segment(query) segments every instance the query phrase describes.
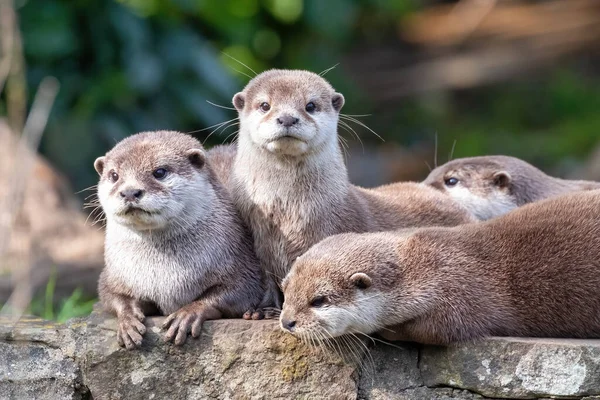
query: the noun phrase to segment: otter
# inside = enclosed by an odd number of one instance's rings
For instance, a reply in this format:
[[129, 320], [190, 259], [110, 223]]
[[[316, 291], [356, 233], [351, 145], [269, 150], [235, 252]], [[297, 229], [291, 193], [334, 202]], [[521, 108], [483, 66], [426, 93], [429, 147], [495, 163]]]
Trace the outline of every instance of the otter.
[[371, 334], [378, 331], [386, 339], [442, 345], [490, 336], [511, 336], [600, 338], [600, 190], [563, 195], [527, 205], [503, 216], [487, 221], [453, 227], [432, 227], [395, 232], [337, 235], [324, 240], [299, 257], [283, 284], [285, 299], [280, 319], [281, 328], [302, 338], [334, 337], [351, 333]]
[[529, 163], [514, 157], [506, 156], [481, 156], [477, 157], [456, 159], [434, 169], [423, 182], [453, 197], [469, 210], [478, 220], [485, 220], [496, 217], [522, 205], [565, 193], [582, 190], [600, 189], [600, 183], [591, 181], [565, 180], [549, 176]]
[[274, 284], [279, 284], [288, 271], [293, 260], [324, 238], [338, 233], [380, 231], [404, 227], [437, 225], [452, 226], [473, 221], [466, 209], [440, 192], [420, 183], [397, 183], [374, 189], [365, 189], [350, 184], [337, 132], [339, 114], [344, 104], [344, 97], [319, 75], [307, 71], [293, 70], [269, 70], [254, 77], [241, 92], [233, 96], [233, 103], [239, 114], [240, 126], [237, 152], [229, 180], [229, 188], [236, 206], [253, 233], [256, 252], [263, 265], [274, 280]]
[[235, 209], [228, 194], [214, 173], [205, 151], [197, 140], [190, 136], [173, 131], [141, 132], [123, 140], [104, 156], [97, 159], [93, 165], [100, 176], [98, 196], [107, 220], [105, 243], [105, 266], [99, 280], [99, 296], [104, 308], [118, 317], [117, 341], [128, 350], [140, 345], [146, 329], [143, 323], [145, 315], [157, 312], [167, 317], [162, 328], [167, 329], [165, 339], [179, 345], [185, 342], [188, 332], [197, 337], [205, 320], [226, 317], [241, 317], [243, 313], [271, 304], [267, 292], [267, 280], [253, 251], [251, 237]]

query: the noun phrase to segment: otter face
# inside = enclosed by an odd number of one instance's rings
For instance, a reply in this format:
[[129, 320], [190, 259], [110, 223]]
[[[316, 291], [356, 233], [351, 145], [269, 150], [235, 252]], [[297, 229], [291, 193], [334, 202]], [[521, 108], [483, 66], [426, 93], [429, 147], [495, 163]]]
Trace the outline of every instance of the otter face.
[[339, 113], [344, 103], [344, 97], [333, 89], [329, 83], [316, 74], [306, 71], [295, 71], [271, 70], [260, 74], [250, 81], [244, 90], [233, 97], [233, 104], [240, 114], [240, 135], [249, 135], [250, 140], [254, 145], [277, 155], [290, 156], [300, 156], [322, 146], [328, 142], [337, 141], [337, 128]]
[[427, 184], [451, 196], [468, 210], [479, 220], [487, 220], [506, 213], [517, 207], [517, 201], [511, 193], [511, 176], [508, 172], [492, 166], [474, 165], [463, 163], [456, 165], [449, 163], [433, 170], [423, 183]]
[[280, 317], [280, 324], [282, 329], [301, 338], [322, 340], [350, 333], [371, 333], [381, 328], [387, 303], [384, 294], [397, 284], [398, 268], [392, 261], [394, 250], [386, 245], [374, 250], [367, 248], [365, 241], [374, 240], [355, 234], [343, 234], [328, 238], [313, 247], [306, 253], [297, 259], [282, 285], [285, 299]]
[[207, 175], [203, 170], [205, 155], [201, 145], [192, 137], [174, 132], [148, 132], [132, 136], [117, 144], [107, 155], [96, 160], [94, 166], [100, 177], [98, 188], [98, 197], [108, 220], [138, 231], [167, 228], [169, 226], [186, 226], [186, 216], [200, 217], [209, 212], [207, 205], [214, 193]]

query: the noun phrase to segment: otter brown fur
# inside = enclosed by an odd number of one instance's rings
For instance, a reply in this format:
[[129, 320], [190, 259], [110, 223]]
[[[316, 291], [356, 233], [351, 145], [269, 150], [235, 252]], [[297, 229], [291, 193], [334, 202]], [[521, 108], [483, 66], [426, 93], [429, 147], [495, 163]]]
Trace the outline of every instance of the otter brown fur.
[[190, 136], [175, 132], [160, 131], [136, 134], [123, 140], [104, 156], [97, 159], [94, 165], [100, 176], [98, 196], [107, 218], [105, 249], [105, 267], [99, 280], [99, 296], [106, 310], [117, 315], [119, 326], [117, 338], [120, 345], [131, 348], [141, 344], [145, 328], [143, 322], [145, 314], [154, 311], [168, 316], [163, 327], [168, 329], [165, 338], [181, 345], [190, 331], [195, 338], [199, 335], [204, 320], [225, 317], [241, 317], [244, 312], [269, 305], [270, 300], [265, 296], [267, 280], [252, 249], [252, 241], [232, 203], [228, 194], [217, 178], [201, 144]]
[[506, 156], [481, 156], [476, 157], [456, 159], [434, 169], [425, 180], [424, 183], [450, 195], [463, 205], [480, 220], [486, 220], [503, 214], [521, 205], [574, 191], [596, 189], [600, 188], [600, 183], [591, 181], [567, 180], [549, 176], [529, 163], [514, 157]]
[[297, 260], [283, 284], [285, 301], [281, 315], [281, 327], [301, 337], [321, 338], [352, 333], [371, 333], [379, 331], [385, 338], [441, 345], [493, 335], [506, 336], [600, 338], [600, 190], [563, 195], [527, 205], [503, 216], [484, 222], [453, 227], [439, 227], [416, 229], [397, 232], [337, 235], [320, 242]]
[[239, 112], [240, 128], [238, 147], [229, 186], [236, 206], [253, 232], [256, 253], [267, 270], [278, 283], [287, 273], [294, 259], [302, 254], [311, 246], [324, 238], [338, 233], [380, 231], [404, 227], [441, 225], [450, 226], [473, 221], [468, 212], [450, 198], [422, 184], [416, 183], [398, 183], [375, 189], [363, 189], [350, 184], [337, 133], [338, 118], [345, 99], [324, 79], [313, 72], [293, 70], [271, 70], [260, 74], [250, 81], [243, 91], [234, 96], [233, 103]]

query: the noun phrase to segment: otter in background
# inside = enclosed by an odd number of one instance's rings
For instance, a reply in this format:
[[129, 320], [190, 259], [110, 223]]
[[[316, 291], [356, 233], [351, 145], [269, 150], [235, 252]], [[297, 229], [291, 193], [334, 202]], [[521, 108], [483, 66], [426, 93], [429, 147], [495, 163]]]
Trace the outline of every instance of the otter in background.
[[566, 180], [549, 176], [537, 168], [526, 162], [515, 157], [503, 156], [481, 156], [477, 157], [456, 159], [434, 169], [423, 182], [451, 196], [470, 211], [478, 219], [485, 220], [499, 216], [525, 204], [574, 191], [596, 189], [600, 188], [600, 183], [591, 181]]
[[98, 196], [107, 220], [105, 244], [105, 267], [99, 279], [99, 295], [104, 308], [118, 317], [117, 341], [120, 345], [130, 349], [140, 345], [146, 329], [143, 323], [146, 314], [156, 312], [168, 316], [162, 328], [168, 328], [165, 338], [179, 344], [184, 343], [189, 332], [195, 337], [199, 336], [204, 320], [225, 317], [241, 317], [245, 312], [268, 306], [272, 300], [266, 290], [267, 280], [253, 251], [251, 236], [245, 228], [226, 191], [218, 179], [201, 144], [193, 137], [176, 132], [160, 131], [136, 134], [121, 141], [106, 156], [96, 159], [94, 166], [100, 176]]
[[453, 227], [433, 227], [394, 232], [338, 235], [325, 239], [298, 258], [283, 283], [285, 301], [280, 319], [282, 329], [304, 339], [320, 339], [354, 333], [370, 334], [376, 332], [391, 340], [402, 340], [441, 345], [489, 336], [510, 336], [600, 338], [600, 190], [563, 195], [527, 205], [503, 216], [484, 222]]

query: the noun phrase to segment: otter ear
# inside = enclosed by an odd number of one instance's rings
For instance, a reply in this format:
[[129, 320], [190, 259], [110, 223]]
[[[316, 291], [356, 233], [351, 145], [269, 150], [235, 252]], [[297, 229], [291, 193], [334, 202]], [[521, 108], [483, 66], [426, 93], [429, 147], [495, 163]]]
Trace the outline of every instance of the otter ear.
[[240, 92], [233, 96], [232, 102], [234, 106], [238, 111], [242, 111], [245, 105], [245, 97], [243, 93], [241, 92]]
[[363, 273], [354, 273], [350, 278], [351, 282], [358, 288], [361, 289], [365, 289], [369, 288], [372, 284], [372, 280], [371, 279], [367, 274]]
[[339, 112], [345, 103], [345, 100], [343, 95], [339, 93], [334, 93], [331, 100], [333, 108], [338, 112]]
[[205, 157], [206, 159], [205, 152], [201, 149], [191, 149], [186, 152], [186, 155], [191, 163], [191, 164], [200, 169], [204, 166], [205, 162]]
[[104, 157], [99, 157], [95, 160], [94, 165], [94, 167], [97, 172], [101, 177], [102, 175], [104, 170], [105, 164], [105, 157], [103, 156]]
[[504, 171], [497, 171], [493, 176], [493, 182], [495, 186], [502, 188], [506, 188], [510, 185], [511, 181], [511, 176], [508, 172]]

